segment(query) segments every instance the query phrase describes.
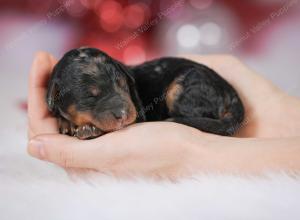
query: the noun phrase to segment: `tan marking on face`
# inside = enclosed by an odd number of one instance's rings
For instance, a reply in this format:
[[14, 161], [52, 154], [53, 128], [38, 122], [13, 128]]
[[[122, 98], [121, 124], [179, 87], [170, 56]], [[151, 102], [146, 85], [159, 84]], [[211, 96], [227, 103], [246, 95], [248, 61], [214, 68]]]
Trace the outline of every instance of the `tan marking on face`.
[[178, 98], [179, 96], [183, 91], [182, 85], [179, 84], [177, 79], [175, 79], [169, 86], [167, 89], [166, 98], [166, 103], [169, 110], [171, 113], [174, 109], [174, 103]]
[[75, 105], [71, 105], [68, 109], [67, 111], [71, 117], [72, 122], [75, 124], [79, 126], [82, 125], [91, 124], [93, 120], [92, 115], [90, 113], [86, 112], [81, 112], [77, 111]]
[[127, 108], [127, 117], [121, 121], [117, 119], [111, 114], [99, 119], [100, 120], [94, 121], [95, 126], [106, 132], [111, 131], [118, 130], [123, 127], [127, 126], [135, 122], [137, 117], [137, 112], [135, 106], [132, 101], [129, 94], [122, 89], [118, 86], [113, 87], [117, 93], [123, 98]]
[[128, 101], [129, 108], [128, 106], [128, 116], [126, 121], [125, 122], [125, 123], [130, 124], [132, 124], [134, 121], [135, 123], [135, 121], [137, 117], [137, 112], [135, 107], [130, 98]]
[[87, 112], [81, 112], [77, 111], [75, 105], [71, 105], [68, 109], [67, 111], [70, 116], [72, 122], [78, 126], [90, 124], [94, 125], [101, 130], [107, 132], [121, 129], [121, 128], [129, 125], [135, 122], [137, 117], [137, 112], [135, 107], [129, 96], [129, 95], [124, 92], [123, 97], [126, 101], [128, 110], [127, 118], [123, 121], [121, 122], [115, 118], [112, 114], [106, 114], [101, 117], [97, 120], [92, 117], [91, 113]]
[[135, 107], [131, 101], [128, 101], [129, 106], [128, 107], [128, 111], [127, 118], [122, 121], [118, 120], [111, 114], [104, 116], [106, 117], [100, 118], [98, 119], [100, 120], [94, 121], [95, 126], [102, 130], [106, 132], [118, 130], [131, 124], [135, 122], [137, 117], [137, 112], [135, 108]]

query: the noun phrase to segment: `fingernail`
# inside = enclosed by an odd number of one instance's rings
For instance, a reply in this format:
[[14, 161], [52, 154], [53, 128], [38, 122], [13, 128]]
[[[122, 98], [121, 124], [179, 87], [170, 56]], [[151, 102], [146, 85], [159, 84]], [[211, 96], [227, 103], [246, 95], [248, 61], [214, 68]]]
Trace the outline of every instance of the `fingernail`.
[[39, 140], [34, 139], [29, 142], [29, 153], [33, 156], [40, 159], [44, 159], [46, 155], [45, 154], [44, 145], [43, 147], [43, 142], [40, 140]]

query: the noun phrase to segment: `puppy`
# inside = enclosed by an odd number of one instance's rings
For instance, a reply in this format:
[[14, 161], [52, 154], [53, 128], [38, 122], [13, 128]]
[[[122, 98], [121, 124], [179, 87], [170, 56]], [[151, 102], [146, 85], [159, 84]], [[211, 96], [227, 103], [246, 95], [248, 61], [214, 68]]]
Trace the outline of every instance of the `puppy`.
[[88, 139], [97, 137], [105, 133], [118, 130], [133, 123], [149, 121], [171, 121], [187, 125], [203, 131], [221, 135], [233, 135], [237, 128], [239, 128], [244, 118], [244, 107], [236, 91], [222, 78], [214, 71], [205, 66], [186, 59], [176, 58], [162, 58], [144, 63], [136, 66], [127, 66], [110, 57], [106, 53], [94, 48], [79, 48], [67, 52], [54, 68], [53, 72], [48, 85], [47, 102], [49, 109], [59, 120], [60, 133], [75, 136], [81, 139]]

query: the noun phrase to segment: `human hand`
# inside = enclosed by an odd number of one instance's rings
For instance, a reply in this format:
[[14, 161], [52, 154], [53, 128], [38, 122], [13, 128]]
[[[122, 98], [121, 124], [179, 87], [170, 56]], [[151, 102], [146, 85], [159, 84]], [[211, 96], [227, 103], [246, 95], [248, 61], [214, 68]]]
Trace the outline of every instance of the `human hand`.
[[54, 163], [63, 167], [78, 171], [78, 168], [86, 170], [91, 169], [106, 174], [122, 177], [140, 176], [175, 180], [181, 177], [192, 176], [201, 172], [210, 172], [238, 174], [260, 175], [267, 171], [284, 171], [294, 173], [300, 171], [300, 162], [299, 158], [300, 152], [300, 137], [290, 138], [236, 138], [219, 136], [212, 134], [206, 134], [191, 127], [170, 122], [150, 122], [136, 124], [115, 132], [110, 133], [98, 138], [90, 140], [80, 140], [76, 138], [59, 134], [39, 135], [30, 141], [28, 149], [31, 155], [40, 159]]
[[300, 100], [287, 94], [278, 88], [272, 83], [256, 73], [242, 63], [236, 58], [229, 55], [210, 55], [206, 56], [188, 55], [186, 57], [195, 61], [206, 65], [213, 69], [231, 84], [237, 91], [245, 107], [245, 119], [241, 127], [237, 129], [236, 137], [285, 137], [300, 136]]
[[[45, 103], [46, 81], [56, 60], [45, 54], [40, 54], [34, 63], [30, 77], [29, 106], [30, 142], [27, 151], [33, 156], [65, 167], [76, 168], [88, 168], [121, 176], [130, 174], [175, 177], [195, 172], [196, 170], [208, 168], [217, 161], [222, 161], [222, 154], [231, 152], [233, 156], [230, 166], [235, 167], [233, 161], [236, 156], [235, 152], [244, 147], [233, 150], [224, 147], [224, 143], [228, 143], [228, 146], [240, 143], [244, 145], [250, 144], [238, 138], [227, 138], [201, 132], [193, 128], [169, 122], [144, 123], [133, 125], [119, 131], [108, 134], [96, 139], [83, 141], [76, 138], [58, 134], [56, 119], [49, 114]], [[278, 131], [272, 131], [273, 126], [280, 122], [279, 117], [281, 113], [293, 104], [299, 106], [298, 101], [288, 96], [270, 83], [248, 69], [235, 59], [227, 56], [213, 56], [201, 57], [197, 56], [197, 60], [213, 68], [218, 72], [236, 88], [246, 107], [246, 116], [255, 115], [239, 131], [238, 136], [245, 137], [273, 136], [278, 135], [287, 136], [292, 134], [285, 130], [290, 124], [282, 124]], [[274, 114], [263, 114], [267, 111], [263, 108], [273, 109]], [[294, 120], [298, 114], [284, 114], [291, 117], [290, 121]], [[251, 150], [260, 143], [252, 142]], [[281, 109], [277, 101], [286, 103]], [[268, 103], [261, 97], [263, 93], [265, 98], [270, 98]], [[241, 155], [248, 156], [249, 152], [241, 152]], [[258, 86], [256, 90], [252, 88], [254, 84]], [[218, 160], [216, 152], [224, 152], [219, 154]], [[253, 152], [253, 158], [258, 158]], [[225, 169], [225, 165], [218, 163]]]
[[[64, 135], [58, 134], [41, 135], [37, 136], [29, 142], [28, 150], [31, 155], [42, 160], [54, 163], [65, 168], [82, 168], [95, 170], [99, 172], [122, 177], [127, 176], [143, 176], [175, 178], [181, 176], [185, 176], [193, 173], [201, 163], [205, 163], [206, 159], [212, 158], [208, 154], [203, 146], [207, 146], [215, 135], [205, 134], [193, 128], [180, 124], [169, 122], [148, 122], [135, 124], [121, 130], [106, 134], [98, 138], [89, 140], [80, 140], [76, 138]], [[201, 157], [194, 153], [201, 151]]]

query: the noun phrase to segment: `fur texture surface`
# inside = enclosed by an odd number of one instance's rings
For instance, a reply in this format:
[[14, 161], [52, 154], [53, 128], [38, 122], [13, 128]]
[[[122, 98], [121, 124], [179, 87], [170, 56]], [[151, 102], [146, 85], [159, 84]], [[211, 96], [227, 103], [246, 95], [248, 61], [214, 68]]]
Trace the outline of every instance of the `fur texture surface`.
[[90, 139], [112, 131], [118, 130], [135, 122], [154, 121], [171, 121], [187, 125], [206, 132], [222, 135], [231, 136], [240, 128], [244, 118], [244, 109], [243, 104], [234, 88], [215, 71], [204, 65], [187, 59], [171, 57], [163, 57], [134, 66], [127, 66], [100, 50], [95, 48], [82, 47], [68, 51], [58, 62], [55, 66], [49, 81], [46, 101], [49, 109], [58, 119], [60, 129], [60, 133], [75, 136], [81, 139]]
[[14, 124], [9, 125], [7, 130], [0, 132], [2, 142], [0, 149], [0, 220], [51, 220], [55, 219], [66, 220], [98, 219], [105, 220], [129, 219], [158, 220], [175, 220], [224, 219], [249, 220], [260, 219], [264, 220], [295, 219], [300, 219], [300, 179], [296, 177], [291, 177], [283, 173], [271, 174], [264, 178], [231, 176], [227, 175], [205, 174], [193, 178], [182, 180], [176, 183], [164, 182], [158, 182], [142, 179], [122, 180], [101, 176], [93, 176], [84, 181], [71, 179], [62, 169], [50, 164], [29, 157], [26, 152], [26, 121], [23, 119]]

